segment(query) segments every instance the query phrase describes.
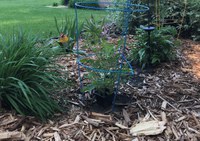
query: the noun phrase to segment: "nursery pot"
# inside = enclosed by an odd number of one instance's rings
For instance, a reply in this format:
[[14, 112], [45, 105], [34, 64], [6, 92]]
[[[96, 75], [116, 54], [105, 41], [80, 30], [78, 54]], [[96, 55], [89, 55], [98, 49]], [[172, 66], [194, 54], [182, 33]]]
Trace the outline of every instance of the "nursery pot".
[[103, 106], [104, 107], [108, 107], [112, 105], [113, 98], [114, 94], [103, 94], [103, 95], [96, 92], [94, 94], [96, 99], [96, 103], [99, 105]]

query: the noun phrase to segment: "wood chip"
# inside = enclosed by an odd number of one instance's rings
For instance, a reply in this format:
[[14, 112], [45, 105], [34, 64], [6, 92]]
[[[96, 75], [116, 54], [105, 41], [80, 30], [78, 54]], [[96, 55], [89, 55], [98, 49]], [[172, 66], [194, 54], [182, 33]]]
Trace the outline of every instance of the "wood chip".
[[11, 139], [20, 140], [24, 140], [26, 137], [24, 133], [20, 132], [1, 132], [0, 135], [0, 140], [7, 140]]
[[90, 124], [96, 127], [99, 127], [99, 123], [101, 122], [98, 122], [95, 120], [82, 115], [80, 116], [84, 119]]
[[156, 135], [161, 133], [167, 128], [163, 125], [165, 125], [165, 122], [161, 121], [157, 121], [157, 120], [155, 121], [150, 121], [142, 122], [137, 124], [132, 127], [131, 126], [130, 132], [133, 136], [146, 135]]
[[115, 123], [116, 126], [122, 129], [129, 129], [129, 128], [119, 123]]
[[110, 120], [111, 122], [112, 118], [110, 115], [100, 114], [102, 113], [91, 112], [91, 115], [89, 115], [93, 118], [100, 120], [106, 120], [106, 121]]
[[128, 126], [131, 122], [130, 117], [126, 110], [124, 108], [122, 112], [124, 117], [124, 118]]
[[59, 136], [58, 132], [54, 132], [54, 137], [55, 141], [62, 141], [60, 135]]

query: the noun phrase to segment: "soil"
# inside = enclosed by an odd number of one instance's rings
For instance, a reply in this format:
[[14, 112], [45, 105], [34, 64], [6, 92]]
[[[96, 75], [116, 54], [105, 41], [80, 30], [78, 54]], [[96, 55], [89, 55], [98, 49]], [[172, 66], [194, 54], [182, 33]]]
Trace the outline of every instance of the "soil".
[[189, 68], [188, 66], [188, 71], [192, 72], [197, 79], [200, 79], [200, 44], [197, 42], [193, 42], [191, 45], [191, 41], [187, 40], [183, 42], [186, 47], [183, 52], [185, 57], [186, 57], [186, 62], [188, 59], [188, 63], [187, 61]]
[[[196, 141], [200, 140], [200, 56], [200, 43], [189, 40], [182, 40], [182, 45], [177, 50], [178, 60], [168, 63], [164, 63], [149, 72], [140, 72], [125, 84], [121, 86], [120, 91], [124, 92], [131, 97], [131, 101], [121, 107], [120, 110], [112, 111], [111, 107], [101, 108], [99, 112], [98, 108], [89, 94], [85, 94], [85, 98], [89, 100], [81, 101], [80, 93], [78, 92], [79, 86], [78, 84], [71, 88], [57, 92], [55, 97], [66, 110], [67, 113], [57, 114], [45, 123], [43, 123], [33, 117], [24, 117], [9, 111], [2, 111], [0, 114], [0, 141], [3, 137], [8, 140], [53, 140], [58, 141], [62, 140], [71, 141], [85, 141], [89, 140], [96, 141], [168, 141], [183, 140]], [[130, 128], [141, 122], [154, 120], [159, 121], [166, 121], [165, 130], [158, 134], [152, 136], [142, 135], [134, 136], [130, 134]], [[68, 55], [59, 57], [58, 62], [70, 70], [70, 78], [77, 82], [78, 82], [77, 69], [75, 55]], [[82, 74], [87, 72], [82, 68], [81, 70]], [[91, 109], [95, 109], [97, 111], [92, 111]]]

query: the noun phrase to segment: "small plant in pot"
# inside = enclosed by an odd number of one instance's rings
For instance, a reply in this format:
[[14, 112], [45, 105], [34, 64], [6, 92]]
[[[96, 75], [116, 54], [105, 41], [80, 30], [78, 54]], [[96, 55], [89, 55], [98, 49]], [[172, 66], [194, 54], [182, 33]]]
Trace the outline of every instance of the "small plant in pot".
[[124, 72], [128, 72], [129, 70], [127, 65], [123, 64], [123, 69], [121, 70], [119, 69], [120, 61], [119, 61], [121, 57], [119, 47], [122, 43], [120, 39], [117, 46], [112, 43], [108, 43], [110, 42], [105, 38], [104, 32], [103, 34], [102, 30], [105, 23], [105, 18], [101, 21], [97, 22], [94, 18], [95, 17], [91, 16], [91, 19], [86, 22], [83, 27], [83, 34], [86, 41], [84, 46], [88, 52], [92, 53], [92, 55], [81, 59], [80, 62], [85, 65], [86, 65], [90, 68], [89, 73], [85, 76], [84, 76], [88, 81], [89, 79], [89, 84], [87, 84], [82, 88], [82, 92], [85, 93], [90, 93], [95, 95], [96, 100], [98, 104], [103, 106], [104, 107], [112, 105], [113, 97], [116, 89], [115, 89], [117, 79], [119, 75], [119, 71], [122, 71], [121, 77]]
[[[104, 47], [99, 48], [95, 48], [94, 47], [93, 52], [97, 53], [93, 56], [89, 58], [82, 59], [81, 62], [90, 66], [94, 68], [94, 72], [92, 69], [86, 77], [90, 82], [89, 84], [83, 87], [82, 92], [88, 92], [94, 94], [97, 102], [100, 105], [105, 106], [103, 107], [109, 106], [112, 104], [114, 92], [115, 92], [115, 87], [116, 81], [118, 77], [119, 67], [118, 69], [119, 64], [118, 60], [120, 56], [118, 52], [116, 47], [109, 43], [103, 41], [102, 46]], [[127, 71], [127, 68], [125, 64], [121, 72]], [[122, 77], [125, 74], [121, 74]]]
[[97, 104], [104, 106], [104, 107], [109, 106], [112, 104], [114, 91], [115, 83], [115, 79], [110, 76], [112, 76], [115, 74], [102, 73], [94, 72], [90, 72], [87, 77], [91, 82], [91, 83], [86, 86], [82, 89], [84, 92], [88, 92], [94, 94], [94, 95], [96, 99]]
[[93, 48], [93, 52], [95, 52], [95, 56], [94, 56], [87, 58], [81, 60], [81, 62], [101, 71], [92, 71], [92, 69], [86, 77], [90, 82], [91, 83], [83, 87], [82, 91], [85, 92], [93, 93], [95, 96], [98, 104], [102, 105], [103, 106], [108, 106], [112, 104], [113, 97], [114, 91], [115, 83], [117, 76], [117, 74], [112, 72], [112, 70], [116, 69], [116, 68], [118, 64], [117, 60], [119, 56], [120, 55], [116, 53], [116, 51], [115, 47], [111, 44], [105, 42], [101, 44], [104, 47], [98, 48]]

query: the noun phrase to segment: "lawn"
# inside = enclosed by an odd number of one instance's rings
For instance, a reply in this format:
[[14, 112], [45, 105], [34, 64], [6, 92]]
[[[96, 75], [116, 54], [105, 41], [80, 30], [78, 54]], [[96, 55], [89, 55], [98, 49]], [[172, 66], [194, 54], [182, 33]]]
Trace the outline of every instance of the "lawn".
[[[22, 28], [27, 31], [29, 31], [35, 34], [40, 34], [45, 37], [47, 37], [51, 34], [55, 35], [56, 33], [54, 18], [56, 16], [60, 23], [65, 17], [66, 16], [71, 17], [72, 19], [76, 16], [75, 15], [74, 9], [68, 8], [51, 8], [45, 7], [51, 5], [55, 2], [60, 3], [60, 0], [0, 0], [0, 33], [3, 34], [8, 33], [12, 33], [14, 28], [15, 29]], [[83, 10], [79, 10], [81, 14], [80, 13], [79, 20], [80, 22], [85, 20], [85, 18], [90, 17], [91, 14], [100, 19], [102, 19], [100, 18], [106, 14], [104, 13], [99, 11]]]

